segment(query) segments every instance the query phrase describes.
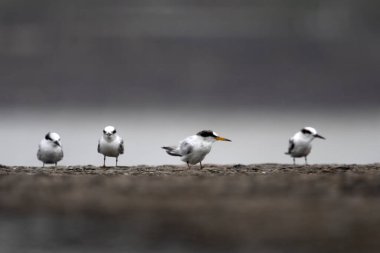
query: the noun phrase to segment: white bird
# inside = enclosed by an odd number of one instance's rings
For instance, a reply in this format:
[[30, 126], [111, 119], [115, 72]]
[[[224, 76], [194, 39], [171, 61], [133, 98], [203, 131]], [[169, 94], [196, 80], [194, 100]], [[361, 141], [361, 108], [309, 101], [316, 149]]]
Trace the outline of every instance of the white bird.
[[305, 163], [307, 166], [307, 157], [311, 151], [312, 146], [311, 143], [315, 138], [325, 139], [323, 136], [319, 135], [315, 129], [311, 127], [305, 127], [302, 129], [293, 136], [289, 141], [289, 145], [288, 150], [285, 154], [289, 155], [293, 158], [293, 162], [295, 166], [295, 158], [305, 157]]
[[115, 157], [116, 159], [116, 166], [117, 168], [118, 159], [119, 155], [124, 153], [124, 144], [123, 140], [120, 136], [116, 134], [116, 129], [112, 126], [106, 126], [103, 131], [103, 134], [98, 143], [98, 153], [103, 154], [104, 158], [103, 168], [105, 165], [106, 157]]
[[43, 168], [45, 164], [55, 164], [55, 166], [57, 166], [57, 162], [61, 160], [63, 157], [63, 151], [61, 143], [60, 136], [56, 133], [52, 132], [48, 132], [45, 136], [45, 138], [41, 140], [37, 153], [37, 158], [41, 161], [43, 162]]
[[169, 155], [181, 157], [181, 160], [187, 163], [189, 169], [190, 168], [189, 164], [195, 164], [200, 163], [200, 168], [202, 169], [202, 162], [205, 157], [211, 150], [212, 144], [217, 141], [231, 141], [231, 140], [221, 137], [216, 133], [210, 130], [204, 130], [199, 132], [195, 135], [190, 136], [180, 142], [178, 146], [166, 146], [162, 147]]

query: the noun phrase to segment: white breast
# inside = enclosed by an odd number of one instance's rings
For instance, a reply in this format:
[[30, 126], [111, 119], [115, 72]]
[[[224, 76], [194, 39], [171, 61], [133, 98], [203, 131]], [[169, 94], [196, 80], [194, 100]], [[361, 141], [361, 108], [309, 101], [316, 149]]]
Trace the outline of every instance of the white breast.
[[211, 146], [212, 144], [211, 142], [203, 141], [205, 140], [197, 135], [196, 135], [188, 137], [185, 141], [187, 141], [192, 147], [192, 152], [189, 154], [182, 157], [182, 161], [187, 162], [191, 164], [196, 164], [202, 161], [205, 157], [211, 150]]
[[44, 139], [42, 140], [41, 140], [37, 154], [37, 158], [41, 161], [45, 163], [55, 163], [59, 161], [63, 158], [63, 152], [62, 147], [58, 146], [59, 145], [54, 145], [48, 141]]
[[303, 137], [303, 135], [299, 133], [297, 133], [293, 138], [294, 143], [294, 147], [292, 151], [291, 152], [291, 156], [294, 157], [303, 157], [308, 155], [311, 151], [312, 146], [311, 144], [311, 140]]
[[116, 136], [116, 138], [114, 140], [110, 141], [102, 137], [99, 141], [99, 153], [104, 154], [102, 155], [113, 157], [117, 157], [120, 155], [119, 150], [120, 145], [122, 140], [121, 139], [119, 136]]

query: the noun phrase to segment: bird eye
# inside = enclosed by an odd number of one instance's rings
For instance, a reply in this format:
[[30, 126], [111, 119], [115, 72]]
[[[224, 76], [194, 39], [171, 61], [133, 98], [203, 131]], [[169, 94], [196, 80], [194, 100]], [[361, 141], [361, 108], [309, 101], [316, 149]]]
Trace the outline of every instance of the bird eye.
[[106, 134], [106, 132], [107, 131], [103, 130], [103, 133]]
[[50, 135], [50, 133], [49, 133], [45, 135], [45, 139], [48, 140], [52, 141], [52, 139]]
[[112, 134], [115, 134], [116, 132], [116, 130], [114, 130], [113, 129]]

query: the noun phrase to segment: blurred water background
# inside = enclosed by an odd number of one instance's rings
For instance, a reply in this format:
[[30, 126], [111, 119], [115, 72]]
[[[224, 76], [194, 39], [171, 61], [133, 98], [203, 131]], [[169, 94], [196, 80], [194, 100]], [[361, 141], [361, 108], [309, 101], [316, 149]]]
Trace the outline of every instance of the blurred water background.
[[[56, 110], [52, 111], [43, 109], [36, 111], [23, 110], [22, 113], [2, 112], [3, 118], [1, 128], [0, 126], [3, 143], [0, 148], [0, 153], [3, 154], [1, 162], [7, 165], [29, 165], [38, 166], [42, 164], [36, 159], [37, 146], [44, 133], [53, 130], [61, 134], [65, 156], [60, 165], [101, 165], [103, 157], [96, 151], [98, 138], [102, 133], [102, 127], [110, 123], [117, 127], [119, 134], [125, 138], [125, 155], [120, 157], [119, 164], [126, 166], [144, 164], [152, 165], [181, 163], [177, 157], [168, 156], [160, 147], [164, 145], [172, 145], [176, 144], [185, 137], [205, 128], [213, 129], [221, 135], [232, 139], [232, 143], [220, 142], [215, 144], [211, 153], [207, 156], [206, 163], [232, 164], [242, 163], [246, 164], [255, 163], [289, 163], [293, 161], [284, 154], [288, 146], [288, 138], [303, 126], [308, 125], [316, 127], [327, 139], [326, 141], [315, 139], [314, 148], [309, 158], [309, 163], [371, 163], [378, 162], [378, 152], [380, 148], [380, 118], [375, 111], [360, 112], [334, 111], [327, 112], [315, 111], [285, 111], [281, 113], [277, 111], [268, 111], [264, 113], [259, 111], [223, 110], [200, 112], [189, 110], [178, 111], [166, 110], [154, 110], [150, 109], [133, 111], [119, 109], [115, 111], [98, 108], [97, 110]], [[114, 158], [108, 158], [108, 165], [114, 165]], [[303, 163], [303, 159], [298, 162]]]

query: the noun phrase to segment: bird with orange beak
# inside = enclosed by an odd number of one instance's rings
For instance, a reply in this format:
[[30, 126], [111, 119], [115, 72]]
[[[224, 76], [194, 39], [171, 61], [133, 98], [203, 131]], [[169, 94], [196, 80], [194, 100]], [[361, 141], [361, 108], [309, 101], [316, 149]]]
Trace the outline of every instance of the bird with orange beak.
[[200, 163], [200, 167], [202, 170], [202, 162], [207, 154], [211, 151], [212, 144], [217, 141], [232, 141], [226, 138], [221, 137], [216, 133], [210, 130], [203, 130], [194, 135], [188, 137], [180, 142], [178, 146], [166, 146], [162, 147], [169, 155], [181, 157], [181, 160], [187, 163], [187, 164], [190, 169], [190, 164], [194, 165], [195, 164]]

